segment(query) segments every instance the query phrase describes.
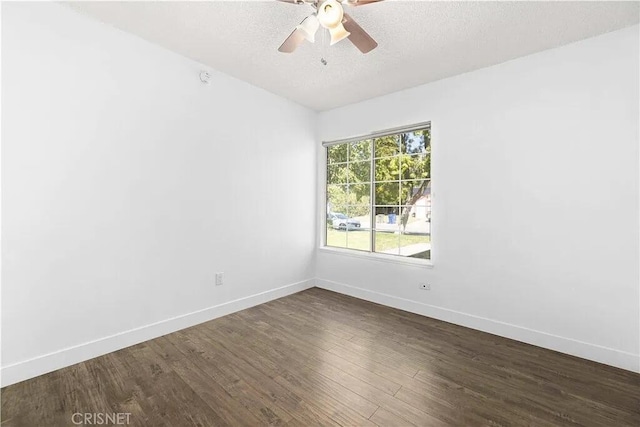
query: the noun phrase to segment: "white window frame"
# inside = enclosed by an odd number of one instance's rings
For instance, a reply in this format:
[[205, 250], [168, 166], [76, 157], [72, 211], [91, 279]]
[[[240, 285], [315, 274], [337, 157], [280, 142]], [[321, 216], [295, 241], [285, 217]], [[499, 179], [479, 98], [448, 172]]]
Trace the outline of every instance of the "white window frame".
[[[373, 132], [364, 135], [329, 141], [322, 141], [322, 174], [321, 189], [322, 205], [320, 246], [318, 249], [323, 252], [364, 259], [430, 268], [434, 266], [434, 232], [433, 228], [435, 195], [432, 171], [433, 167], [433, 130], [431, 121], [427, 121], [410, 125]], [[327, 228], [328, 224], [327, 217], [327, 172], [328, 160], [327, 151], [328, 147], [335, 145], [362, 141], [367, 139], [371, 139], [430, 128], [431, 161], [429, 178], [431, 182], [430, 241], [431, 247], [429, 260], [380, 253], [371, 251], [371, 246], [368, 251], [353, 249], [327, 246]], [[371, 177], [369, 182], [372, 194], [374, 190], [374, 156], [371, 160]], [[373, 195], [370, 199], [371, 215], [371, 221], [375, 221]], [[374, 155], [373, 141], [372, 143], [372, 156]]]

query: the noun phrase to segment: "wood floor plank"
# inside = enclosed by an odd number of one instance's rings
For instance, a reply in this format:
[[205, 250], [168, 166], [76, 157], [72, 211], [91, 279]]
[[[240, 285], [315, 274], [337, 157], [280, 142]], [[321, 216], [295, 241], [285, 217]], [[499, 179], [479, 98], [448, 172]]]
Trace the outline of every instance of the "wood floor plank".
[[[344, 406], [344, 410], [348, 413], [354, 411], [364, 418], [370, 417], [378, 406], [318, 372], [319, 368], [310, 362], [311, 358], [297, 357], [297, 348], [291, 346], [279, 338], [278, 333], [272, 330], [268, 333], [252, 328], [245, 323], [234, 328], [254, 332], [252, 343], [244, 344], [243, 348], [250, 348], [256, 354], [261, 352], [264, 357], [269, 358], [278, 366], [287, 367], [279, 370], [278, 377], [281, 381], [285, 380], [292, 384], [308, 387], [309, 392], [322, 393], [334, 401], [340, 406]], [[322, 350], [317, 348], [316, 354]], [[265, 352], [265, 347], [271, 351]], [[294, 340], [293, 336], [288, 339]]]
[[[109, 400], [113, 406], [113, 412], [129, 414], [130, 425], [148, 425], [151, 417], [146, 414], [143, 406], [147, 402], [141, 401], [142, 397], [140, 393], [136, 393], [137, 384], [132, 381], [118, 360], [119, 352], [115, 352], [85, 362], [88, 371], [94, 382], [103, 386], [103, 392], [105, 396], [109, 396]], [[72, 384], [75, 390], [81, 390], [77, 383]]]
[[[286, 354], [278, 352], [275, 348], [268, 348], [268, 344], [258, 336], [253, 336], [251, 342], [244, 343], [241, 347], [236, 346], [225, 334], [224, 328], [220, 328], [202, 334], [213, 343], [223, 344], [233, 353], [242, 353], [250, 363], [255, 364], [268, 373], [281, 386], [289, 389], [306, 400], [312, 395], [313, 399], [309, 400], [325, 414], [335, 421], [343, 425], [369, 425], [368, 417], [374, 412], [377, 406], [358, 395], [310, 369]], [[227, 334], [234, 334], [233, 330], [226, 330]]]
[[[420, 381], [412, 377], [404, 375], [400, 372], [388, 367], [384, 365], [378, 364], [342, 348], [337, 347], [330, 351], [355, 363], [359, 363], [364, 364], [381, 376], [392, 378], [402, 385], [402, 390], [395, 395], [402, 400], [407, 401], [407, 396], [410, 392], [427, 397], [431, 399], [441, 399], [445, 402], [450, 402], [455, 405], [458, 411], [464, 411], [468, 408], [473, 408], [470, 412], [477, 411], [487, 404], [487, 399], [483, 396], [478, 397], [476, 393], [461, 386], [455, 383], [441, 379], [437, 382], [432, 379], [428, 382]], [[484, 425], [488, 422], [484, 416], [476, 417], [476, 422], [473, 423], [466, 419], [464, 425]], [[498, 405], [497, 414], [506, 411], [505, 408]], [[424, 407], [423, 402], [417, 407]]]
[[[628, 386], [637, 391], [638, 376], [630, 372], [522, 343], [505, 338], [453, 325], [423, 316], [418, 316], [399, 310], [390, 310], [386, 307], [346, 296], [330, 293], [329, 298], [341, 304], [346, 311], [348, 307], [352, 311], [361, 310], [380, 313], [376, 320], [390, 324], [383, 335], [376, 335], [368, 338], [394, 337], [396, 343], [402, 344], [414, 338], [413, 333], [417, 331], [427, 333], [418, 337], [420, 340], [419, 345], [423, 350], [435, 342], [438, 347], [454, 348], [454, 354], [465, 351], [469, 354], [478, 353], [480, 349], [497, 356], [505, 355], [504, 361], [520, 362], [527, 363], [522, 368], [534, 372], [540, 369], [551, 372], [555, 375], [565, 376], [568, 372], [574, 376], [567, 376], [568, 379], [580, 380], [580, 372], [587, 370], [596, 381], [600, 377], [605, 382], [610, 381], [617, 388]], [[548, 355], [553, 355], [553, 363], [545, 363]], [[315, 299], [322, 290], [312, 289]], [[497, 348], [505, 348], [502, 352], [490, 351]], [[421, 325], [429, 329], [423, 329], [410, 325]], [[398, 329], [403, 334], [398, 339]], [[447, 358], [453, 355], [447, 352]]]
[[[287, 423], [288, 425], [300, 423], [307, 426], [321, 426], [338, 425], [317, 408], [309, 404], [290, 390], [283, 387], [273, 380], [281, 373], [270, 365], [263, 365], [259, 355], [254, 355], [249, 349], [241, 348], [242, 353], [238, 355], [233, 353], [225, 347], [209, 339], [210, 338], [204, 331], [194, 328], [173, 334], [181, 337], [185, 343], [195, 342], [200, 347], [200, 354], [206, 363], [218, 363], [218, 358], [225, 358], [226, 362], [234, 366], [247, 382], [251, 384], [255, 389], [269, 397], [273, 402], [292, 414], [294, 418]], [[234, 349], [233, 344], [226, 344], [230, 346]], [[249, 363], [248, 360], [254, 364]]]
[[[474, 364], [482, 359], [494, 359], [492, 365], [485, 363], [483, 369], [489, 366], [492, 370], [494, 377], [507, 378], [512, 382], [518, 382], [523, 390], [530, 390], [531, 386], [545, 386], [546, 381], [536, 381], [533, 376], [516, 368], [502, 365], [503, 364], [509, 365], [509, 359], [496, 359], [493, 354], [477, 354], [473, 351], [468, 353], [458, 352], [451, 352], [447, 355], [452, 367], [459, 371], [462, 366], [477, 370], [477, 366], [471, 368], [469, 364]], [[378, 337], [374, 340], [370, 338], [366, 339], [356, 336], [351, 340], [364, 346], [372, 347], [377, 350], [383, 351], [388, 348], [393, 348], [399, 353], [404, 354], [407, 358], [420, 366], [420, 359], [434, 360], [434, 355], [425, 350], [424, 344], [420, 343], [421, 348], [412, 347], [412, 339], [415, 346], [415, 338], [405, 334], [401, 338], [409, 343], [396, 342], [396, 337], [392, 334], [382, 337]], [[636, 414], [627, 414], [623, 411], [617, 411], [615, 406], [632, 407], [638, 404], [637, 397], [632, 394], [612, 393], [601, 395], [600, 400], [611, 400], [610, 405], [607, 409], [599, 412], [608, 412], [608, 417], [628, 421], [634, 418]], [[589, 404], [595, 407], [597, 403], [593, 402], [593, 393], [589, 393], [589, 397], [585, 397], [583, 393], [574, 396], [568, 392], [567, 400], [575, 398], [574, 403], [578, 400], [582, 400], [582, 404]], [[552, 386], [546, 385], [547, 389], [554, 389], [556, 394], [565, 392]], [[594, 389], [587, 387], [582, 390], [589, 392]], [[481, 351], [482, 345], [476, 345], [477, 349]], [[441, 368], [447, 363], [440, 361]], [[451, 338], [451, 333], [448, 338], [445, 342], [449, 342]]]
[[[149, 343], [150, 347], [155, 350], [188, 385], [201, 396], [213, 410], [219, 414], [226, 424], [235, 425], [253, 425], [257, 424], [270, 425], [283, 425], [292, 418], [284, 412], [275, 413], [275, 408], [264, 411], [266, 407], [260, 399], [247, 392], [248, 386], [238, 379], [225, 375], [217, 363], [207, 363], [206, 366], [199, 363], [200, 357], [196, 352], [191, 351], [185, 343], [170, 337], [162, 337]], [[277, 416], [284, 414], [284, 419]]]
[[268, 307], [256, 307], [255, 310], [237, 313], [239, 319], [248, 321], [253, 320], [254, 327], [261, 328], [278, 327], [286, 333], [297, 336], [301, 340], [306, 342], [323, 350], [327, 350], [339, 344], [348, 340], [332, 334], [324, 333], [322, 329], [311, 323], [298, 321], [294, 322], [284, 322], [281, 315], [275, 310], [271, 309]]
[[[53, 372], [21, 383], [19, 387], [5, 387], [0, 392], [1, 403], [0, 418], [1, 426], [27, 426], [48, 425], [55, 426], [68, 424], [71, 416], [63, 409], [61, 379], [59, 372]], [[56, 396], [55, 400], [49, 396]]]
[[393, 396], [400, 388], [402, 386], [395, 381], [381, 376], [374, 372], [340, 357], [330, 352], [327, 352], [321, 355], [321, 361], [331, 365], [388, 394]]
[[205, 397], [198, 394], [162, 359], [157, 356], [146, 343], [128, 348], [129, 355], [122, 358], [129, 366], [129, 375], [134, 378], [137, 386], [145, 396], [145, 404], [150, 404], [150, 409], [144, 411], [150, 418], [150, 424], [171, 426], [182, 425], [237, 425], [244, 426], [255, 425], [255, 422], [248, 413], [227, 411], [228, 418], [225, 419], [220, 411], [215, 411], [204, 401]]
[[353, 330], [349, 325], [345, 325], [319, 314], [314, 313], [306, 307], [302, 311], [298, 305], [289, 300], [278, 299], [262, 305], [259, 308], [266, 309], [271, 309], [278, 312], [283, 321], [293, 319], [298, 323], [303, 323], [312, 325], [322, 330], [324, 332], [348, 340], [354, 336], [354, 332], [360, 332], [357, 330]]
[[406, 420], [383, 408], [379, 408], [372, 416], [370, 420], [380, 427], [401, 427], [416, 426], [416, 424], [411, 423]]
[[338, 346], [356, 353], [364, 357], [399, 371], [405, 375], [414, 376], [420, 369], [420, 364], [412, 361], [405, 356], [398, 356], [389, 349], [383, 352], [379, 352], [375, 347], [364, 345], [351, 341], [347, 341], [339, 344]]
[[581, 426], [640, 427], [640, 375], [499, 337], [331, 292], [314, 288], [13, 385], [0, 390], [2, 427], [69, 426], [74, 412], [129, 413], [131, 426], [383, 426]]
[[279, 311], [286, 310], [288, 316], [294, 318], [298, 321], [310, 323], [327, 331], [332, 334], [336, 335], [348, 340], [354, 336], [372, 337], [375, 336], [352, 325], [335, 319], [327, 315], [326, 311], [314, 307], [309, 304], [305, 304], [296, 300], [286, 300], [286, 301], [280, 300], [276, 300], [263, 305], [267, 307], [271, 307]]
[[348, 388], [352, 389], [377, 404], [382, 408], [407, 421], [416, 425], [443, 426], [447, 424], [437, 416], [438, 414], [434, 414], [432, 407], [420, 406], [413, 406], [395, 397], [379, 391], [365, 383], [358, 381], [357, 379], [341, 376], [336, 380], [341, 382]]
[[[334, 366], [391, 395], [395, 394], [400, 387], [400, 385], [391, 380], [380, 376], [368, 370], [328, 352], [314, 352], [311, 346], [314, 346], [314, 339], [308, 337], [315, 336], [306, 329], [301, 329], [300, 324], [278, 324], [278, 318], [266, 314], [260, 316], [264, 331], [271, 337], [278, 337], [295, 344], [296, 349], [302, 349], [306, 351], [302, 356], [309, 360], [313, 359], [320, 364], [328, 364]], [[291, 336], [291, 330], [294, 325], [297, 332], [301, 332], [295, 338]], [[246, 321], [247, 317], [242, 319]], [[273, 328], [278, 329], [275, 332]], [[331, 341], [335, 344], [337, 341]]]

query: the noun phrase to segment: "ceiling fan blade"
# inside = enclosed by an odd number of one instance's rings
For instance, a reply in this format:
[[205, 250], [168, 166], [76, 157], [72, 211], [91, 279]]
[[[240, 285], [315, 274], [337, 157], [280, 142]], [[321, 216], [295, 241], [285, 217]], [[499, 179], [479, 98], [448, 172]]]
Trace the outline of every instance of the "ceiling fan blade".
[[[369, 4], [379, 2], [384, 0], [346, 0], [342, 3], [351, 6], [363, 6]], [[279, 0], [282, 1], [288, 1], [286, 0]]]
[[279, 0], [277, 1], [293, 4], [298, 4], [296, 5], [303, 4], [306, 2], [304, 0]]
[[354, 21], [352, 17], [345, 13], [344, 14], [345, 23], [344, 21], [343, 24], [344, 27], [350, 34], [348, 38], [362, 53], [367, 53], [374, 49], [378, 46], [377, 42], [361, 27]]
[[287, 38], [277, 50], [284, 53], [292, 53], [305, 39], [304, 33], [296, 28]]

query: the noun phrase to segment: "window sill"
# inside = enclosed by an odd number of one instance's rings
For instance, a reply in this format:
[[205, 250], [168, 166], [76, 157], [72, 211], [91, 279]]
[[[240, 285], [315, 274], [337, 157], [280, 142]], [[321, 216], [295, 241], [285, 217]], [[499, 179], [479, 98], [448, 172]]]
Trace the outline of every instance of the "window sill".
[[331, 247], [323, 246], [317, 249], [321, 252], [336, 254], [375, 261], [387, 262], [392, 263], [427, 268], [433, 268], [434, 266], [432, 260], [427, 260], [404, 257], [361, 251], [337, 248]]

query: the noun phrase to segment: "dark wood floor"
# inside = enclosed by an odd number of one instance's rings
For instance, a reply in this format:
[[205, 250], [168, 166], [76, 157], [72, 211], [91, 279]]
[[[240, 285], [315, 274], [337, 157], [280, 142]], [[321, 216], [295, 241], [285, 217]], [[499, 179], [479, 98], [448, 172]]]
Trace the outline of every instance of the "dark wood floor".
[[640, 426], [640, 375], [315, 288], [153, 340], [2, 389], [2, 426], [72, 426], [72, 413], [130, 413], [130, 426], [245, 426], [268, 425], [327, 426], [426, 426], [525, 425]]

